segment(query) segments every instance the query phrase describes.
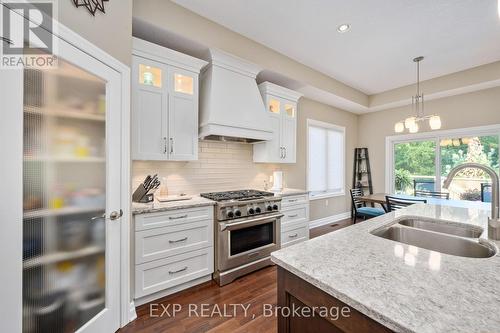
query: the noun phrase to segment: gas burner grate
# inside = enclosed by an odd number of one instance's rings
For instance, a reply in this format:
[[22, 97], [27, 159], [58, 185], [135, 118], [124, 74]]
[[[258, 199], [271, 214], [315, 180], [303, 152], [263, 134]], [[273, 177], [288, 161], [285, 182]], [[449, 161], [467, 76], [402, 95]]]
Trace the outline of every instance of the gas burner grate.
[[218, 201], [226, 201], [231, 200], [242, 201], [246, 201], [270, 196], [274, 196], [274, 194], [270, 192], [267, 192], [255, 190], [240, 190], [236, 191], [217, 192], [207, 193], [203, 193], [199, 195], [203, 197], [211, 200]]

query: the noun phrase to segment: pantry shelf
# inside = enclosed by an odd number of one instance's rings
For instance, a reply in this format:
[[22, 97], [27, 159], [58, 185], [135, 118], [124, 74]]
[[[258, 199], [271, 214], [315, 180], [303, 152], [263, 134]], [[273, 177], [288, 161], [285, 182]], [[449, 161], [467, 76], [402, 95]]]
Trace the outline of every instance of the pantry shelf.
[[57, 209], [42, 209], [29, 211], [25, 211], [23, 215], [23, 219], [41, 218], [46, 217], [59, 216], [74, 215], [102, 211], [106, 210], [102, 207], [69, 207], [65, 207]]
[[90, 246], [74, 251], [66, 251], [56, 252], [28, 259], [23, 262], [23, 268], [27, 269], [39, 266], [47, 265], [52, 264], [63, 261], [72, 260], [91, 256], [99, 254], [104, 253], [104, 248], [100, 246]]
[[102, 157], [60, 157], [40, 156], [25, 156], [24, 159], [25, 162], [47, 162], [70, 163], [102, 163], [106, 162], [106, 159]]
[[67, 118], [72, 119], [87, 120], [101, 122], [105, 122], [105, 114], [100, 114], [90, 113], [79, 110], [65, 110], [54, 108], [25, 107], [25, 113], [28, 114], [40, 115], [54, 117]]

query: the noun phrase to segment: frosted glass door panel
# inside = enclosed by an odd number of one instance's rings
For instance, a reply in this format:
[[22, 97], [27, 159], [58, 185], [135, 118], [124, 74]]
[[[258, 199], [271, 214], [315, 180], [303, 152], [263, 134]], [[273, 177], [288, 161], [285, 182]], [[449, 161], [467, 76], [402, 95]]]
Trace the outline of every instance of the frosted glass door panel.
[[106, 208], [106, 82], [61, 59], [58, 68], [49, 70], [24, 69], [24, 104], [23, 223], [23, 332], [73, 332], [89, 321], [105, 308], [105, 255], [106, 235], [105, 220], [101, 218]]

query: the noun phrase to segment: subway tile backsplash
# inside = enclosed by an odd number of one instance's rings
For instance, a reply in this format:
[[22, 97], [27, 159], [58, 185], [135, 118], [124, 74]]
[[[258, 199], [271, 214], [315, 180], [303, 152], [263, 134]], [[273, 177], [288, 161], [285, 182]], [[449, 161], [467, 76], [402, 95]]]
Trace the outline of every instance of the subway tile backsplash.
[[140, 184], [148, 174], [157, 174], [161, 181], [164, 176], [167, 181], [169, 196], [182, 193], [193, 194], [215, 191], [222, 191], [249, 188], [263, 189], [265, 180], [268, 184], [273, 171], [281, 169], [280, 165], [253, 163], [253, 148], [251, 144], [219, 142], [213, 141], [199, 141], [199, 155], [197, 161], [184, 162], [146, 161], [133, 161], [133, 168], [132, 191]]

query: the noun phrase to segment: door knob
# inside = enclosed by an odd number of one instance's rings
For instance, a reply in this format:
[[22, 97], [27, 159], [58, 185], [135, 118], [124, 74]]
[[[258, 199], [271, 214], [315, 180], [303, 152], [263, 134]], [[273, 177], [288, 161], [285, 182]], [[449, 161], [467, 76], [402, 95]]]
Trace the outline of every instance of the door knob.
[[121, 208], [119, 212], [115, 211], [113, 211], [110, 215], [110, 220], [115, 220], [121, 218], [123, 216], [123, 212]]

